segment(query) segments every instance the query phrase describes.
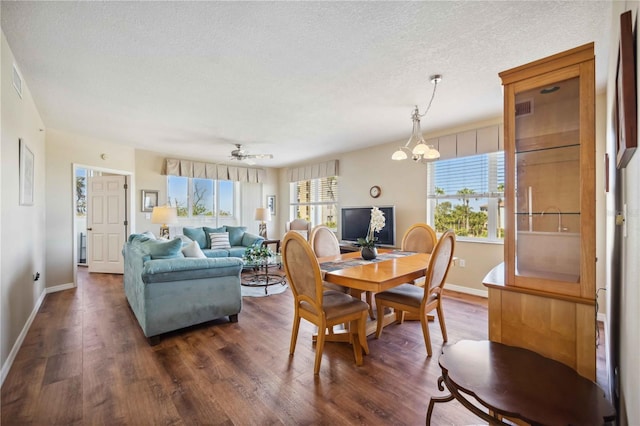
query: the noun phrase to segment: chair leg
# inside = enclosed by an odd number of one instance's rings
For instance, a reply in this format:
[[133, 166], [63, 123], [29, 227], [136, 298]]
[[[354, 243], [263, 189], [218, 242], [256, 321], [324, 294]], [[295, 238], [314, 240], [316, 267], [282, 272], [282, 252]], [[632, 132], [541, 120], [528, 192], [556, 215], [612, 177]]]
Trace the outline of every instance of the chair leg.
[[375, 318], [373, 311], [372, 297], [372, 293], [371, 291], [367, 291], [366, 294], [366, 302], [369, 306], [369, 311], [368, 309], [370, 319], [374, 320]]
[[384, 305], [382, 304], [380, 300], [376, 299], [377, 319], [378, 317], [376, 328], [376, 338], [379, 338], [381, 334], [383, 326], [383, 319], [384, 315], [383, 313], [384, 309]]
[[438, 302], [437, 309], [438, 317], [442, 334], [443, 340], [445, 342], [449, 341], [448, 340], [445, 321], [441, 301]]
[[420, 319], [424, 338], [427, 352], [427, 356], [430, 357], [432, 356], [432, 350], [429, 331], [428, 326], [428, 320], [425, 312], [423, 314]]
[[327, 328], [324, 322], [318, 327], [319, 331], [317, 335], [316, 346], [316, 351], [314, 367], [314, 375], [318, 375], [319, 373], [322, 357], [323, 348], [325, 340], [325, 334], [324, 330]]
[[290, 346], [290, 355], [293, 355], [295, 350], [299, 328], [300, 322], [300, 318], [297, 314], [297, 311], [294, 317]]
[[366, 321], [367, 323], [366, 313], [363, 312], [363, 314], [358, 323], [358, 336], [360, 343], [360, 345], [365, 354], [369, 355], [369, 350], [366, 333]]

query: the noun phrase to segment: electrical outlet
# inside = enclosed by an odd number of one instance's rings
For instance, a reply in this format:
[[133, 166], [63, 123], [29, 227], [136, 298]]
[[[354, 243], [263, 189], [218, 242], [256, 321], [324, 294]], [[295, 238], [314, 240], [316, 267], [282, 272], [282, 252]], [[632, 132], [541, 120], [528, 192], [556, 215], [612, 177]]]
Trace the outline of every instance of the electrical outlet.
[[466, 265], [466, 263], [464, 259], [459, 259], [458, 262], [459, 267], [464, 268]]

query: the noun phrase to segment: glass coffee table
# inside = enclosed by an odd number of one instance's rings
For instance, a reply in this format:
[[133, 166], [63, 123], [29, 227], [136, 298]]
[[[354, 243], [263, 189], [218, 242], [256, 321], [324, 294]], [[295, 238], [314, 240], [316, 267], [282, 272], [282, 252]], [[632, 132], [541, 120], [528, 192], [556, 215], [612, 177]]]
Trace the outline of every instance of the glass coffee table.
[[269, 268], [276, 268], [280, 269], [282, 266], [282, 259], [281, 255], [277, 254], [262, 260], [250, 261], [243, 259], [244, 264], [243, 269], [251, 269], [253, 273], [243, 274], [241, 281], [241, 285], [249, 287], [264, 287], [266, 296], [268, 293], [268, 287], [276, 284], [286, 285], [286, 277], [283, 275], [269, 272]]

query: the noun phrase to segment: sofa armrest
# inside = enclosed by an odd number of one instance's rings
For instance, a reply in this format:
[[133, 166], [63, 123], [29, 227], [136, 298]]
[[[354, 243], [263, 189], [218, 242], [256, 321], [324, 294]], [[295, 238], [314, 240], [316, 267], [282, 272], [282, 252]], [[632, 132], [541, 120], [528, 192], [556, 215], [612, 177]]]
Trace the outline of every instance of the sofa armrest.
[[248, 247], [256, 245], [261, 245], [262, 243], [265, 239], [261, 236], [247, 232], [245, 232], [242, 239], [242, 246]]

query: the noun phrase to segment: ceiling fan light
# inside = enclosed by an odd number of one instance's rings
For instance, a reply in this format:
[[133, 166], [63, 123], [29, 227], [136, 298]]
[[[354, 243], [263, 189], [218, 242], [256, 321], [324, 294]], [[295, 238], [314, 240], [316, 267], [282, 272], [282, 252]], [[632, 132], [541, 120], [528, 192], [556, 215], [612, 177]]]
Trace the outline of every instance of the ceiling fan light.
[[391, 158], [393, 159], [391, 160], [403, 160], [407, 159], [407, 155], [400, 147], [398, 150], [394, 152]]

